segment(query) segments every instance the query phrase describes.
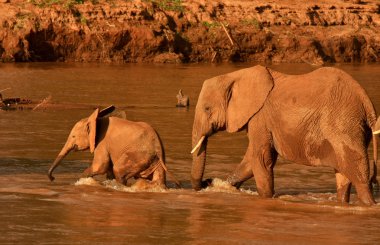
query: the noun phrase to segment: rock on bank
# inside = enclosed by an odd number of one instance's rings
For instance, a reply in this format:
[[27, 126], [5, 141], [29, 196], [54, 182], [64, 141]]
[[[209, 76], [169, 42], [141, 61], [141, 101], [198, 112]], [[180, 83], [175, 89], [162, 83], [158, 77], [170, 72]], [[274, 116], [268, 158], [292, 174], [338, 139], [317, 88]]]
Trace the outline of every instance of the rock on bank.
[[207, 1], [203, 0], [188, 1], [180, 0], [142, 0], [138, 1], [118, 0], [0, 0], [0, 60], [4, 62], [43, 61], [114, 62], [159, 62], [163, 63], [198, 62], [304, 62], [318, 65], [327, 62], [380, 62], [380, 2], [376, 0], [360, 1], [327, 0], [321, 1], [281, 0], [264, 1], [246, 0]]

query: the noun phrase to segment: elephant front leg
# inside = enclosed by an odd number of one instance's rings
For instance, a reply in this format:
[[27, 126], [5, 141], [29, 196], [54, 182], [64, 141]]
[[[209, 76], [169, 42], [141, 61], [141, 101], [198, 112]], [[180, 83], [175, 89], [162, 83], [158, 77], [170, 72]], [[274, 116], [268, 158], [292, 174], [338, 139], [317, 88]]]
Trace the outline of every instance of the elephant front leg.
[[234, 171], [227, 177], [227, 182], [236, 187], [236, 188], [240, 188], [241, 185], [247, 180], [253, 177], [252, 165], [251, 164], [248, 159], [249, 159], [249, 157], [247, 153], [246, 154], [244, 158]]
[[108, 169], [107, 167], [103, 168], [95, 168], [92, 166], [89, 167], [85, 170], [84, 171], [82, 175], [85, 177], [93, 177], [97, 175], [102, 175], [107, 173], [107, 177], [108, 175]]
[[246, 156], [247, 159], [251, 165], [252, 171], [255, 179], [257, 190], [259, 196], [269, 198], [273, 197], [274, 193], [274, 182], [273, 169], [275, 165], [278, 155], [277, 151], [274, 147], [274, 143], [273, 139], [272, 134], [267, 128], [266, 121], [259, 117], [251, 119], [248, 125], [248, 130], [249, 144]]
[[83, 176], [86, 177], [93, 177], [97, 175], [107, 174], [110, 168], [110, 160], [108, 156], [108, 155], [94, 153], [94, 158], [92, 164], [83, 172]]
[[269, 147], [267, 147], [256, 153], [252, 162], [252, 168], [256, 183], [257, 189], [258, 194], [262, 197], [269, 198], [273, 197], [274, 193], [274, 183], [273, 168], [275, 164], [277, 158], [277, 154], [273, 148]]

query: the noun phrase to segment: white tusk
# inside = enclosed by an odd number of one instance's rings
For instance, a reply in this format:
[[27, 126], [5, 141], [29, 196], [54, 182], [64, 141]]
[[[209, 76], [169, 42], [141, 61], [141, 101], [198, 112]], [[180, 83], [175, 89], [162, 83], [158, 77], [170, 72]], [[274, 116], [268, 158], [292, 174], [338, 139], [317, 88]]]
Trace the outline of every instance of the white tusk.
[[205, 138], [205, 136], [202, 136], [196, 146], [192, 149], [191, 154], [192, 154], [200, 147], [202, 143]]
[[372, 132], [373, 135], [380, 134], [380, 130], [375, 130], [377, 131]]

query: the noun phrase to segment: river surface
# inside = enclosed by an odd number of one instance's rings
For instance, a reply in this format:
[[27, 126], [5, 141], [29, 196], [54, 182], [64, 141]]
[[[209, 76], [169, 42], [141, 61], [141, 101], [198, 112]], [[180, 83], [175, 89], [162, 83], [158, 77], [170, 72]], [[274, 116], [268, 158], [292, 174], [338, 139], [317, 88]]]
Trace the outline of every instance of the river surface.
[[[37, 63], [33, 64], [0, 64], [0, 90], [9, 87], [13, 89], [2, 92], [4, 97], [22, 97], [39, 100], [51, 95], [53, 102], [86, 105], [82, 108], [14, 111], [0, 111], [0, 244], [222, 244], [380, 244], [380, 205], [369, 207], [360, 206], [354, 193], [350, 205], [343, 206], [336, 203], [335, 175], [332, 168], [302, 166], [279, 159], [275, 169], [275, 184], [276, 196], [272, 199], [260, 199], [257, 195], [253, 179], [247, 181], [240, 191], [229, 188], [223, 181], [241, 160], [248, 144], [245, 133], [230, 134], [221, 132], [210, 138], [205, 178], [215, 178], [213, 187], [199, 192], [191, 191], [189, 178], [191, 165], [191, 133], [195, 106], [203, 81], [208, 78], [249, 66], [249, 64], [211, 65], [117, 65]], [[50, 182], [46, 175], [48, 168], [62, 147], [74, 123], [80, 119], [89, 116], [97, 106], [105, 107], [111, 104], [117, 106], [119, 115], [124, 110], [128, 119], [148, 122], [158, 131], [165, 145], [167, 167], [181, 181], [183, 188], [177, 190], [172, 180], [168, 177], [168, 190], [139, 191], [134, 188], [122, 186], [101, 176], [94, 179], [81, 179], [81, 172], [91, 163], [92, 155], [88, 152], [72, 152], [55, 171], [56, 181]], [[346, 71], [359, 81], [367, 91], [376, 108], [380, 112], [380, 65], [351, 65], [335, 65]], [[270, 66], [276, 70], [292, 74], [301, 74], [317, 68], [306, 65], [290, 65], [282, 64]], [[190, 96], [190, 109], [176, 108], [176, 94], [180, 88]], [[380, 203], [380, 195], [376, 194], [376, 201]], [[372, 159], [372, 147], [369, 152]]]

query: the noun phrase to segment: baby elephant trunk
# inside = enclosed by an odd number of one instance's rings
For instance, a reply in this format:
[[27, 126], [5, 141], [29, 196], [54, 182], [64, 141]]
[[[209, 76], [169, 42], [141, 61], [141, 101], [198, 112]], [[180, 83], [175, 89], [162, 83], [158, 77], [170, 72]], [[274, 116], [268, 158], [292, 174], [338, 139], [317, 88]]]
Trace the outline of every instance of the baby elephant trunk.
[[71, 148], [69, 149], [65, 148], [67, 147], [65, 146], [58, 155], [53, 163], [50, 168], [48, 172], [48, 176], [50, 180], [50, 181], [54, 181], [55, 178], [54, 178], [52, 174], [53, 174], [54, 169], [58, 166], [63, 159], [71, 150]]
[[54, 178], [52, 174], [53, 174], [54, 169], [59, 165], [64, 156], [58, 155], [57, 157], [51, 166], [48, 172], [48, 176], [50, 180], [50, 181], [54, 181], [55, 178]]

